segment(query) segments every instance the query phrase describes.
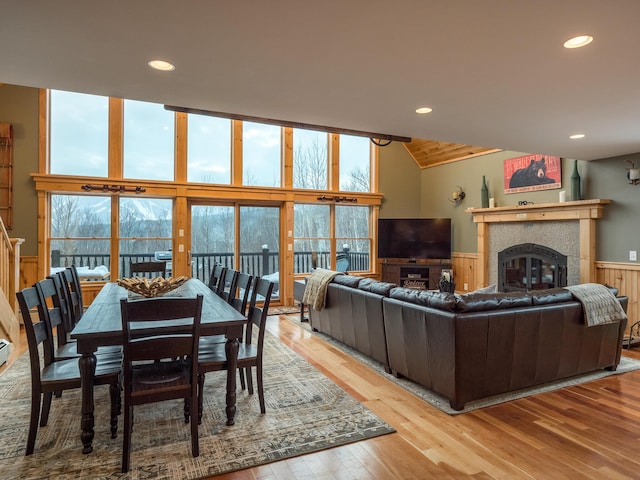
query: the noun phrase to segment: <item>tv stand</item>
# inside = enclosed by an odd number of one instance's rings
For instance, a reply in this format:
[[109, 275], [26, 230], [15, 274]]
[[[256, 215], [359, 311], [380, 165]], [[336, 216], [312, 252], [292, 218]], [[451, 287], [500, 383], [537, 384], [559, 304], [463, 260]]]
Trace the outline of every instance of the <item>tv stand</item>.
[[420, 289], [437, 289], [441, 274], [443, 269], [451, 269], [451, 259], [444, 259], [442, 260], [419, 261], [413, 260], [382, 260], [382, 281], [396, 284], [401, 287]]

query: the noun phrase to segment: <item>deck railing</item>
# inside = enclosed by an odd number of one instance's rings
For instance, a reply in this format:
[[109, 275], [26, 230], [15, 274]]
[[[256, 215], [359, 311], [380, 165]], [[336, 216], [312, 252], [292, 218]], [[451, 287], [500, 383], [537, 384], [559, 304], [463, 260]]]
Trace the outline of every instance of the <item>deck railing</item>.
[[[243, 272], [262, 277], [279, 271], [280, 255], [278, 251], [271, 251], [265, 248], [260, 252], [241, 252], [239, 256], [239, 265], [235, 268]], [[234, 257], [233, 253], [192, 253], [192, 277], [197, 278], [207, 283], [213, 266], [218, 263], [230, 268], [234, 267], [233, 263]], [[74, 264], [79, 267], [87, 267], [92, 269], [103, 264], [111, 271], [110, 254], [65, 254], [58, 251], [52, 251], [51, 267], [65, 267]], [[319, 252], [303, 251], [294, 253], [294, 273], [304, 273], [312, 270], [314, 253], [316, 258], [316, 267], [330, 269], [330, 252]], [[365, 271], [370, 269], [370, 258], [369, 253], [351, 252], [346, 248], [340, 253], [348, 258], [349, 271]], [[137, 253], [133, 254], [121, 254], [119, 258], [119, 271], [122, 278], [130, 275], [129, 266], [131, 262], [153, 261], [156, 257], [154, 253]]]

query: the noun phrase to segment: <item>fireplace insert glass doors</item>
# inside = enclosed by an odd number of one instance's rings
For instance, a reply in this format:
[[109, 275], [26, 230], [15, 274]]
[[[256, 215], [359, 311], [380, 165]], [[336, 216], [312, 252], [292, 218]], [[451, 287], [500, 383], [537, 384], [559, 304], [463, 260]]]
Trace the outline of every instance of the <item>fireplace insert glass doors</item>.
[[544, 246], [531, 243], [526, 243], [510, 247], [498, 253], [498, 290], [503, 292], [516, 291], [526, 291], [567, 286], [567, 256], [553, 249]]

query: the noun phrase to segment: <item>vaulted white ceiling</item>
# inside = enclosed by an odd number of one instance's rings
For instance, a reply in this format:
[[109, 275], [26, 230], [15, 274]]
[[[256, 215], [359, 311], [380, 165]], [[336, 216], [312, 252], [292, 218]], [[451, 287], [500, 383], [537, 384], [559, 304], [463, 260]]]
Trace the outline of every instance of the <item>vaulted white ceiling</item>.
[[[0, 0], [0, 82], [121, 97], [222, 112], [549, 155], [587, 160], [640, 152], [640, 1], [634, 0], [481, 0], [326, 0], [315, 2], [296, 0], [198, 0], [192, 1], [158, 0], [114, 1], [62, 0]], [[593, 35], [592, 45], [571, 51], [562, 47], [564, 41], [577, 34]], [[155, 57], [173, 62], [176, 71], [165, 73], [151, 70], [146, 63]], [[414, 112], [420, 106], [430, 106], [434, 112], [421, 116]], [[585, 133], [583, 140], [569, 140], [574, 133]]]

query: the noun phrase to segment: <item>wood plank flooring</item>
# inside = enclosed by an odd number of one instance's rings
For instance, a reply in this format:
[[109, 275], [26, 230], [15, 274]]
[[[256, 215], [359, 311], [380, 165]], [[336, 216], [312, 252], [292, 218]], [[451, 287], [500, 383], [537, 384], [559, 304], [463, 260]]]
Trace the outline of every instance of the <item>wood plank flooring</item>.
[[[432, 407], [387, 379], [323, 341], [283, 315], [269, 318], [269, 330], [348, 392], [396, 429], [397, 433], [253, 468], [213, 477], [217, 480], [418, 479], [578, 479], [640, 479], [640, 371], [632, 372], [455, 416], [450, 416]], [[11, 353], [10, 363], [27, 349], [25, 341]], [[624, 350], [622, 354], [640, 359], [640, 347]]]

